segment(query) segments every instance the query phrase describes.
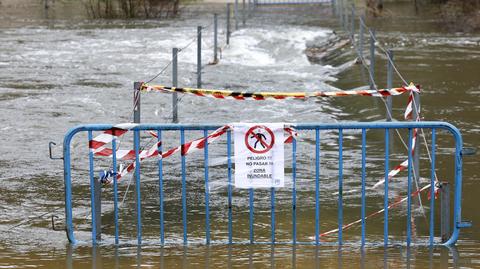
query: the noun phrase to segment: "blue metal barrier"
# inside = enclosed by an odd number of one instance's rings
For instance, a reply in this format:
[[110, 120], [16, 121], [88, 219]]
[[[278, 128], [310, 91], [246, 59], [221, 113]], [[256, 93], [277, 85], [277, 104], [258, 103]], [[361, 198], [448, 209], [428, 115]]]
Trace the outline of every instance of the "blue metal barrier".
[[[389, 153], [390, 131], [395, 129], [407, 131], [409, 136], [408, 157], [406, 234], [405, 244], [410, 245], [412, 241], [411, 209], [412, 179], [412, 130], [418, 128], [431, 131], [431, 149], [432, 155], [430, 187], [429, 191], [433, 197], [433, 186], [436, 168], [435, 160], [437, 134], [439, 130], [446, 131], [452, 135], [455, 143], [454, 198], [453, 231], [445, 245], [453, 245], [457, 240], [461, 229], [469, 226], [467, 222], [462, 222], [461, 214], [462, 170], [462, 138], [458, 129], [450, 124], [442, 122], [391, 122], [357, 123], [311, 124], [296, 124], [290, 125], [300, 132], [314, 131], [315, 143], [314, 172], [315, 186], [314, 222], [314, 234], [310, 237], [312, 241], [298, 241], [297, 233], [297, 144], [301, 142], [294, 139], [292, 143], [292, 161], [291, 165], [292, 185], [291, 205], [292, 209], [292, 241], [280, 241], [276, 239], [275, 187], [270, 189], [270, 241], [255, 241], [254, 224], [254, 189], [248, 189], [249, 229], [248, 240], [234, 240], [233, 235], [232, 162], [232, 143], [231, 130], [226, 133], [227, 176], [226, 201], [228, 221], [226, 240], [213, 242], [212, 238], [210, 205], [211, 201], [209, 183], [209, 147], [207, 142], [203, 150], [205, 210], [205, 244], [217, 243], [234, 244], [244, 243], [255, 244], [311, 244], [316, 245], [329, 244], [320, 240], [320, 175], [321, 131], [338, 131], [338, 195], [337, 199], [338, 245], [350, 242], [344, 240], [344, 166], [344, 132], [354, 130], [361, 131], [361, 181], [359, 186], [361, 195], [361, 244], [366, 245], [366, 160], [367, 130], [384, 130], [385, 153], [383, 158], [385, 167], [384, 172], [385, 177], [383, 207], [384, 222], [383, 227], [383, 242], [385, 246], [393, 244], [389, 240], [389, 177]], [[181, 145], [185, 144], [185, 133], [192, 131], [203, 131], [203, 137], [208, 137], [208, 131], [219, 129], [221, 125], [204, 125], [140, 124], [130, 130], [134, 133], [135, 162], [136, 224], [136, 239], [138, 244], [142, 244], [142, 212], [140, 160], [140, 131], [156, 131], [158, 142], [162, 141], [163, 132], [179, 132]], [[99, 124], [78, 126], [68, 131], [64, 139], [64, 169], [66, 230], [69, 241], [75, 243], [73, 210], [72, 203], [72, 186], [71, 143], [75, 135], [81, 132], [87, 132], [89, 141], [93, 138], [93, 132], [109, 130], [114, 125]], [[181, 223], [183, 230], [183, 244], [189, 243], [187, 226], [188, 222], [186, 157], [181, 155]], [[163, 245], [168, 243], [165, 234], [163, 160], [159, 158], [158, 163], [159, 205], [159, 217], [160, 227], [159, 242]], [[92, 242], [96, 244], [96, 227], [94, 190], [94, 156], [90, 150], [89, 157], [89, 169], [92, 216], [91, 222]], [[120, 244], [118, 186], [116, 176], [113, 178], [113, 219], [115, 244]], [[427, 245], [437, 245], [443, 242], [435, 242], [434, 227], [434, 198], [430, 203], [430, 226], [428, 230], [429, 239]], [[118, 161], [113, 153], [112, 164], [115, 175]], [[117, 142], [114, 137], [111, 148], [116, 148]], [[162, 152], [162, 143], [158, 143], [158, 151]]]

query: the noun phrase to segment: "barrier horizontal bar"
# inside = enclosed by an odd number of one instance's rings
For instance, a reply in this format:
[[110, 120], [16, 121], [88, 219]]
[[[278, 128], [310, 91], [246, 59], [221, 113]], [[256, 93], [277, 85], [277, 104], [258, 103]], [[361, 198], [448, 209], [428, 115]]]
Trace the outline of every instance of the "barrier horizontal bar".
[[[285, 123], [289, 127], [293, 127], [297, 130], [313, 130], [317, 129], [321, 130], [342, 129], [347, 130], [364, 129], [386, 129], [384, 128], [395, 129], [422, 128], [429, 129], [435, 128], [448, 130], [453, 133], [457, 133], [460, 139], [461, 135], [457, 127], [449, 123], [437, 121], [420, 121], [418, 122], [349, 122], [327, 123], [309, 123], [291, 124]], [[223, 124], [139, 124], [129, 130], [163, 130], [167, 131], [184, 130], [215, 130], [225, 125]], [[89, 124], [77, 126], [71, 129], [67, 132], [64, 142], [77, 133], [84, 131], [101, 131], [113, 128], [116, 125], [110, 124]]]

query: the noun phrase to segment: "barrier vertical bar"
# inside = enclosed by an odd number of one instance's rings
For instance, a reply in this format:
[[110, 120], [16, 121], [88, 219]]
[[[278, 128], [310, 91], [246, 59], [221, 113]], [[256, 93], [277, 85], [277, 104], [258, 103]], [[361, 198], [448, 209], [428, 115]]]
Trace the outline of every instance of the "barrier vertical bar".
[[134, 123], [140, 123], [141, 113], [141, 100], [140, 96], [141, 96], [140, 92], [140, 88], [142, 84], [141, 82], [134, 82], [134, 93], [133, 97], [134, 101], [133, 105], [134, 107]]
[[338, 241], [339, 245], [343, 245], [343, 190], [343, 129], [339, 129], [339, 136], [338, 140], [339, 146], [339, 166], [338, 187], [338, 191], [339, 195], [338, 198]]
[[319, 193], [320, 185], [319, 187], [320, 173], [320, 132], [318, 128], [316, 128], [315, 131], [315, 186], [315, 244], [317, 245], [319, 244], [320, 224], [320, 210]]
[[[178, 48], [173, 48], [172, 51], [172, 86], [177, 88], [178, 84]], [[176, 91], [172, 95], [172, 122], [174, 123], [178, 123], [178, 96]]]
[[235, 26], [235, 30], [238, 30], [239, 26], [238, 9], [238, 0], [235, 0], [234, 5], [234, 12]]
[[214, 16], [214, 58], [213, 63], [218, 63], [218, 54], [217, 56], [218, 48], [218, 14], [215, 13]]
[[362, 162], [361, 183], [361, 245], [364, 246], [365, 244], [366, 228], [366, 224], [365, 220], [366, 214], [365, 210], [366, 204], [365, 190], [366, 188], [366, 129], [362, 129]]
[[185, 132], [183, 128], [180, 131], [181, 156], [182, 183], [181, 189], [182, 195], [182, 213], [183, 235], [183, 242], [185, 246], [187, 243], [187, 214], [186, 193], [186, 161], [184, 153], [185, 136]]
[[296, 198], [296, 154], [297, 152], [296, 139], [293, 139], [292, 142], [292, 183], [293, 187], [292, 194], [292, 241], [294, 246], [297, 242], [297, 238], [296, 209], [296, 203], [297, 205]]
[[412, 178], [412, 128], [407, 129], [409, 133], [408, 138], [409, 138], [408, 147], [408, 172], [407, 191], [407, 247], [409, 247], [411, 243], [411, 200]]
[[254, 218], [254, 203], [253, 205], [254, 199], [254, 195], [253, 188], [249, 188], [249, 229], [249, 236], [250, 244], [253, 244], [254, 242], [254, 230], [253, 232], [254, 224], [253, 226]]
[[375, 89], [375, 29], [370, 29], [370, 89], [373, 90]]
[[242, 26], [245, 27], [246, 23], [246, 1], [244, 0], [242, 0]]
[[387, 128], [385, 128], [385, 150], [384, 171], [385, 182], [384, 185], [384, 246], [388, 246], [388, 219], [389, 211], [388, 207], [389, 203], [389, 192], [388, 194], [389, 188], [389, 159], [390, 149], [389, 151], [390, 130]]
[[228, 172], [228, 184], [227, 188], [228, 196], [228, 240], [229, 244], [232, 244], [232, 172], [231, 151], [231, 132], [229, 129], [227, 132], [227, 150]]
[[201, 77], [202, 63], [201, 50], [202, 32], [202, 26], [198, 26], [197, 29], [197, 88], [201, 88], [202, 84]]
[[[160, 239], [161, 245], [164, 245], [165, 241], [165, 237], [164, 235], [165, 231], [164, 226], [164, 201], [163, 180], [163, 158], [159, 158], [158, 163], [159, 185], [159, 191], [160, 213]], [[161, 130], [157, 130], [157, 136], [158, 148], [157, 148], [160, 155], [162, 154], [162, 134]]]
[[135, 172], [136, 192], [137, 214], [137, 239], [138, 245], [142, 245], [142, 233], [141, 212], [141, 198], [140, 177], [140, 160], [139, 156], [140, 146], [140, 135], [138, 130], [134, 130], [134, 141], [135, 161], [136, 165], [135, 166]]
[[208, 132], [205, 128], [204, 133], [205, 142], [204, 145], [204, 160], [205, 188], [205, 207], [206, 221], [205, 219], [206, 244], [209, 245], [210, 243], [210, 218], [209, 197], [209, 178], [208, 159], [209, 161], [208, 154]]
[[231, 35], [230, 23], [231, 5], [231, 3], [227, 3], [226, 21], [226, 44], [229, 45], [230, 43], [230, 33]]
[[[89, 170], [90, 184], [91, 200], [92, 236], [92, 244], [95, 245], [97, 240], [101, 240], [101, 185], [97, 184], [97, 180], [95, 180], [94, 175], [94, 164], [93, 149], [89, 148]], [[92, 131], [88, 131], [88, 142], [92, 141], [93, 137]]]
[[116, 147], [117, 149], [116, 136], [114, 129], [112, 132], [113, 137], [112, 142], [112, 149], [114, 150], [112, 154], [113, 177], [113, 185], [114, 207], [114, 215], [115, 237], [115, 244], [118, 245], [119, 243], [119, 233], [118, 212], [119, 214], [118, 205], [118, 194], [117, 173], [117, 166]]
[[271, 243], [272, 245], [275, 244], [275, 188], [273, 187], [271, 187]]
[[331, 0], [331, 6], [332, 12], [332, 16], [335, 16], [336, 12], [336, 0]]
[[434, 236], [434, 231], [435, 199], [435, 174], [436, 152], [436, 129], [434, 128], [432, 129], [431, 146], [431, 159], [432, 157], [431, 164], [430, 195], [430, 215], [429, 236], [429, 242], [430, 246], [433, 246]]
[[448, 182], [442, 182], [441, 189], [441, 237], [442, 243], [444, 243], [449, 239], [450, 235], [450, 186]]

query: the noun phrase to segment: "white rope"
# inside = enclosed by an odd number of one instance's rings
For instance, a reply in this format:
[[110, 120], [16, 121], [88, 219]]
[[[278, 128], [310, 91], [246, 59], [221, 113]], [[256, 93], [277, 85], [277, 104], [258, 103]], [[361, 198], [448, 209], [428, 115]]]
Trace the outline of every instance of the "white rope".
[[[381, 46], [371, 30], [366, 26], [362, 19], [360, 19], [360, 27], [364, 26], [367, 29], [370, 36], [374, 41], [374, 44], [382, 50], [385, 54], [388, 60], [395, 71], [404, 84], [407, 85], [409, 84], [407, 82], [401, 74], [388, 53], [386, 49]], [[374, 79], [373, 75], [368, 66], [366, 66], [365, 59], [362, 52], [361, 55], [355, 43], [352, 40], [352, 44], [359, 55], [362, 65], [367, 71], [371, 80], [373, 86], [377, 91], [378, 89]], [[413, 175], [414, 173], [414, 180], [417, 191], [419, 189], [419, 185], [416, 170], [414, 165], [412, 165]], [[389, 109], [385, 99], [384, 98], [380, 98], [384, 104], [389, 117], [394, 120], [394, 118]], [[408, 147], [406, 143], [400, 133], [398, 129], [395, 129], [396, 132], [403, 145], [408, 151]], [[420, 207], [425, 218], [426, 218], [425, 210], [423, 204], [420, 193], [418, 195]], [[424, 132], [422, 128], [423, 137], [425, 141]], [[427, 152], [429, 152], [427, 143], [425, 142], [427, 148]], [[430, 164], [432, 160], [429, 153]], [[414, 97], [413, 99], [415, 107], [417, 107], [415, 103]], [[370, 59], [371, 62], [374, 59]], [[353, 38], [350, 39], [353, 40]]]

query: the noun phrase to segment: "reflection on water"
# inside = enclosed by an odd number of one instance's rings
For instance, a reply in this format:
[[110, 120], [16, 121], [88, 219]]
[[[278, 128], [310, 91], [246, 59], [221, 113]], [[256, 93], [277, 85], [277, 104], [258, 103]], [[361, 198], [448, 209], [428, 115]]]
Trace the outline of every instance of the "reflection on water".
[[363, 248], [357, 247], [294, 246], [270, 245], [261, 246], [257, 245], [243, 246], [231, 246], [167, 247], [119, 247], [113, 248], [97, 247], [89, 249], [91, 253], [86, 253], [80, 248], [67, 247], [65, 263], [66, 268], [148, 268], [152, 267], [161, 268], [307, 268], [420, 268], [456, 268], [465, 264], [460, 263], [459, 256], [456, 248], [439, 247], [435, 248], [416, 248], [398, 247], [394, 248], [372, 247]]

